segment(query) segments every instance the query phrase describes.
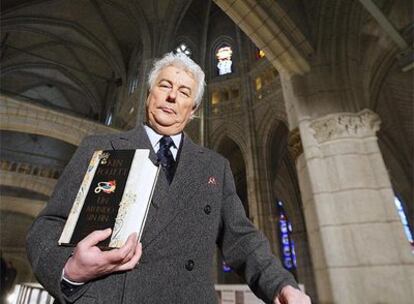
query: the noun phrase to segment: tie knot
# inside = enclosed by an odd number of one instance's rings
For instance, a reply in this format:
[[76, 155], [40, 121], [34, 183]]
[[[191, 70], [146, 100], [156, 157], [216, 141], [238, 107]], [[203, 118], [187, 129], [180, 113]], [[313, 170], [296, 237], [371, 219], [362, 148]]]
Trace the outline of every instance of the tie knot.
[[160, 148], [167, 149], [171, 148], [170, 147], [174, 145], [174, 143], [171, 137], [169, 136], [163, 136], [160, 140]]

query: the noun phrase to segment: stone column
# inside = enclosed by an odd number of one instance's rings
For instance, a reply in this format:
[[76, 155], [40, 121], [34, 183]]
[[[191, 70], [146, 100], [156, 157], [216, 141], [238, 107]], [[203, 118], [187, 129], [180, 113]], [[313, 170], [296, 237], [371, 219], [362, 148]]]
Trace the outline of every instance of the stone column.
[[143, 60], [139, 77], [139, 84], [137, 89], [136, 104], [138, 109], [137, 114], [137, 119], [136, 124], [138, 124], [143, 123], [146, 119], [146, 102], [148, 91], [147, 82], [146, 84], [148, 73], [149, 75], [150, 70], [152, 67], [154, 59], [150, 57], [150, 59]]
[[379, 128], [380, 122], [379, 117], [370, 110], [364, 110], [358, 113], [334, 113], [315, 119], [305, 118], [298, 123], [304, 151], [297, 159], [297, 167], [312, 258], [320, 303], [413, 303], [414, 295], [414, 256], [404, 235], [402, 226], [393, 202], [394, 196], [390, 181], [377, 141], [376, 132]]

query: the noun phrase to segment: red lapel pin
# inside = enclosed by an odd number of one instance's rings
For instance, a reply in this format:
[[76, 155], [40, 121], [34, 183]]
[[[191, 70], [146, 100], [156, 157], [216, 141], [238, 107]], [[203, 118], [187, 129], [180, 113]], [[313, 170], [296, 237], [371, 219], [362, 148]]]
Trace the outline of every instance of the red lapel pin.
[[217, 185], [217, 182], [216, 177], [212, 176], [210, 176], [208, 180], [208, 184], [213, 185]]

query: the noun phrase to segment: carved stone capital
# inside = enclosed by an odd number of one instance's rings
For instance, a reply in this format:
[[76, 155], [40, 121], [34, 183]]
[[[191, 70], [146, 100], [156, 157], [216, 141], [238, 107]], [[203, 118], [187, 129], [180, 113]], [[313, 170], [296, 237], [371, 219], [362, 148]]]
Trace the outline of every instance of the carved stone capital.
[[310, 123], [310, 128], [311, 128], [315, 138], [319, 144], [333, 140], [349, 138], [362, 138], [375, 136], [376, 132], [379, 130], [380, 120], [378, 115], [370, 110], [365, 109], [357, 113], [340, 113], [330, 114], [317, 119]]
[[290, 132], [288, 138], [288, 149], [293, 159], [296, 161], [299, 156], [303, 153], [303, 148], [300, 133], [298, 128], [296, 128], [291, 131]]

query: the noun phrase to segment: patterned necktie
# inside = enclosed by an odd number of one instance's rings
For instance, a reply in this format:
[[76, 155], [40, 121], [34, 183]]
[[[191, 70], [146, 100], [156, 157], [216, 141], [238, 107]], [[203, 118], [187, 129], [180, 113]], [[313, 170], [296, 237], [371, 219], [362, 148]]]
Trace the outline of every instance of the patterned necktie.
[[175, 162], [170, 147], [174, 145], [174, 143], [171, 137], [169, 136], [163, 136], [160, 140], [160, 145], [157, 154], [158, 159], [163, 168], [167, 178], [167, 179], [170, 185], [174, 176]]

